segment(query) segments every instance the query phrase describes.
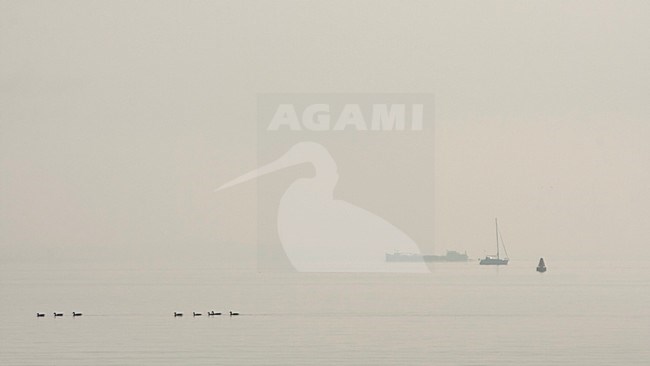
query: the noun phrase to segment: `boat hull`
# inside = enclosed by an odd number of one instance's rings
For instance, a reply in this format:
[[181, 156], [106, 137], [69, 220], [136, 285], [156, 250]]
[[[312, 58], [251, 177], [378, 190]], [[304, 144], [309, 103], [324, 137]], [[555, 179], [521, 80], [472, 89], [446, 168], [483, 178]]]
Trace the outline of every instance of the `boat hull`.
[[507, 265], [509, 260], [510, 259], [495, 258], [488, 257], [481, 259], [479, 263], [481, 265]]

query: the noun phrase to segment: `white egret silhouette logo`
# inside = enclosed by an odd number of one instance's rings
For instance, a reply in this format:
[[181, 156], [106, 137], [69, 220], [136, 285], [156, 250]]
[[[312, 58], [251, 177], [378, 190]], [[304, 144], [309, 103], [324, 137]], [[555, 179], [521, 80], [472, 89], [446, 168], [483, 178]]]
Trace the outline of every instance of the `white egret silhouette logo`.
[[428, 272], [425, 263], [385, 263], [385, 253], [397, 250], [405, 252], [419, 252], [417, 244], [406, 234], [384, 219], [364, 209], [341, 200], [334, 199], [333, 192], [338, 180], [337, 165], [326, 148], [316, 142], [300, 142], [291, 147], [289, 151], [275, 161], [241, 176], [219, 187], [216, 191], [222, 190], [275, 171], [302, 163], [311, 163], [315, 171], [314, 177], [300, 178], [293, 182], [281, 198], [278, 210], [277, 221], [278, 236], [288, 258], [296, 270], [302, 272]]

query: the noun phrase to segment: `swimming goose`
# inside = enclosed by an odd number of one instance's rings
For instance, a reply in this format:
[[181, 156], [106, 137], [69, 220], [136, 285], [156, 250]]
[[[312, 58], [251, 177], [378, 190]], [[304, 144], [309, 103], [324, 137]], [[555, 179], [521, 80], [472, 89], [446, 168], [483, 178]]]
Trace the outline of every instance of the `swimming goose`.
[[209, 313], [208, 311], [208, 316], [214, 316], [223, 315], [221, 314], [223, 313], [219, 312], [210, 311]]
[[240, 314], [238, 312], [234, 312], [230, 311], [230, 316], [236, 316]]
[[54, 312], [54, 317], [62, 317], [63, 315], [63, 313], [58, 313]]
[[39, 317], [43, 317], [46, 315], [43, 313], [37, 313], [36, 316]]
[[202, 314], [200, 313], [193, 312], [193, 316], [196, 316], [194, 317], [198, 316], [202, 316]]
[[174, 317], [182, 317], [183, 315], [183, 313], [174, 312]]
[[73, 314], [72, 312], [73, 317], [81, 316], [84, 314], [80, 313], [73, 312]]

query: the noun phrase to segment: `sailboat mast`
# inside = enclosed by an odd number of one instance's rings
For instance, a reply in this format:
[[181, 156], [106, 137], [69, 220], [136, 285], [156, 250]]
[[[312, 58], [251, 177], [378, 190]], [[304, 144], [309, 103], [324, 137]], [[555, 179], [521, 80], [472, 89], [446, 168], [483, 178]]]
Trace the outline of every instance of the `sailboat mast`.
[[497, 254], [497, 258], [500, 258], [499, 253], [499, 238], [498, 225], [497, 218], [495, 218], [495, 222], [496, 238]]

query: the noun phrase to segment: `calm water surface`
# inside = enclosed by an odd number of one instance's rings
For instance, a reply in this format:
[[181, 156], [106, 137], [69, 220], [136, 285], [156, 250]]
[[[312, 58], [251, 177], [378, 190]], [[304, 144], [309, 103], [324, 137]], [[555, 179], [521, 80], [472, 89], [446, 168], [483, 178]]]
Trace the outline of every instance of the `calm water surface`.
[[[549, 270], [545, 275], [534, 272], [535, 262], [513, 262], [506, 267], [484, 267], [474, 262], [457, 264], [444, 263], [434, 266], [432, 274], [302, 274], [196, 269], [124, 270], [75, 266], [52, 268], [3, 265], [0, 271], [0, 365], [304, 365], [361, 364], [394, 365], [650, 365], [650, 269], [642, 262], [616, 263], [547, 263]], [[206, 317], [208, 310], [241, 312], [240, 317]], [[184, 311], [184, 318], [173, 318], [173, 311]], [[84, 312], [83, 317], [71, 318], [71, 311]], [[204, 312], [204, 317], [192, 318], [191, 311]], [[66, 313], [63, 318], [52, 318], [53, 311]], [[35, 312], [46, 312], [46, 318], [35, 318]]]

